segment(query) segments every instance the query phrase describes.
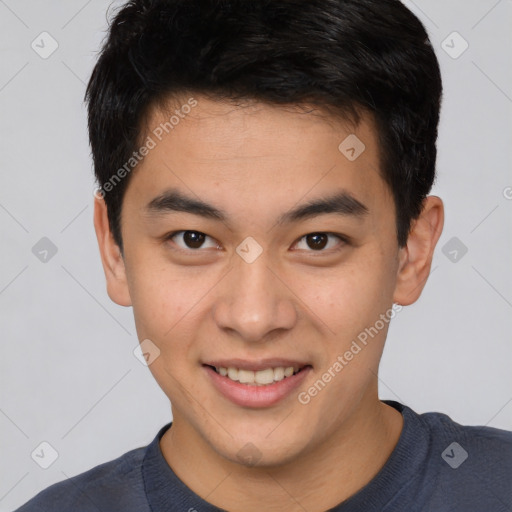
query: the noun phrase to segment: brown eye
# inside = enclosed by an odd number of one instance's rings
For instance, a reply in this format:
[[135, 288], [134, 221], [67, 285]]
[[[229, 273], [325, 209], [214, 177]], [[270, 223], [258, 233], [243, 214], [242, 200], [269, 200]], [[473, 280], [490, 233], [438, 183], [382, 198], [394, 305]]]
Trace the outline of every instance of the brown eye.
[[[349, 242], [346, 237], [332, 233], [316, 232], [305, 235], [301, 238], [297, 244], [298, 247], [302, 242], [303, 246], [297, 248], [306, 250], [308, 252], [329, 252], [328, 250], [324, 250], [327, 246], [327, 249], [331, 249], [337, 245], [341, 247]], [[334, 243], [329, 241], [333, 238], [342, 242]]]
[[315, 233], [313, 234], [306, 235], [306, 242], [308, 246], [313, 249], [318, 250], [323, 249], [327, 245], [328, 239], [327, 235], [323, 233]]
[[183, 237], [185, 244], [190, 248], [200, 248], [204, 241], [205, 237], [203, 233], [192, 231], [185, 231]]
[[203, 248], [209, 248], [204, 246], [205, 240], [208, 239], [212, 240], [209, 247], [218, 248], [218, 244], [210, 237], [201, 232], [195, 231], [187, 230], [185, 231], [179, 231], [172, 233], [166, 237], [166, 240], [170, 240], [175, 244], [181, 249], [187, 250], [195, 250]]

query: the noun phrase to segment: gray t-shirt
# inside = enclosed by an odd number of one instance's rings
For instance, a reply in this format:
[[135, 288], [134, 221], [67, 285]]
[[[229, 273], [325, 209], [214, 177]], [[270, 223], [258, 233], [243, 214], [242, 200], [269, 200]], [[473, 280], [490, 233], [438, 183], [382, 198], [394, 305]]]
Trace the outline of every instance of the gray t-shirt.
[[[403, 414], [404, 424], [398, 443], [382, 469], [370, 482], [351, 497], [330, 511], [339, 512], [512, 512], [512, 432], [484, 426], [463, 426], [453, 421], [445, 414], [433, 412], [418, 414], [408, 407], [395, 401], [383, 400]], [[217, 512], [221, 510], [202, 499], [180, 481], [163, 457], [158, 441], [172, 423], [163, 426], [148, 446], [132, 450], [114, 460], [102, 464], [67, 480], [56, 483], [42, 491], [15, 512]]]

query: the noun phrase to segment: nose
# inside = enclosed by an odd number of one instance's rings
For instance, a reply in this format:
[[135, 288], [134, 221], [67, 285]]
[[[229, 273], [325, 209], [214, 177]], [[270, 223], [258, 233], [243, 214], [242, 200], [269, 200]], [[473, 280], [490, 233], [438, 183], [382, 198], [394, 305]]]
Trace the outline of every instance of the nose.
[[290, 283], [286, 283], [286, 279], [270, 266], [264, 252], [253, 263], [248, 263], [241, 258], [235, 257], [234, 266], [223, 281], [214, 310], [214, 318], [219, 328], [236, 334], [242, 339], [248, 342], [261, 342], [266, 341], [279, 330], [289, 330], [293, 328], [297, 321], [298, 316], [293, 294], [290, 290]]

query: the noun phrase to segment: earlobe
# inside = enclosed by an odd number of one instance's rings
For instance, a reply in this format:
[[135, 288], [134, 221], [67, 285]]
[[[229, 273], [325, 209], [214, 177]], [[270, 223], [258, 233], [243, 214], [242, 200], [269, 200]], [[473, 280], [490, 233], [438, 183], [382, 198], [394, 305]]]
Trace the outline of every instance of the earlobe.
[[399, 250], [399, 261], [395, 291], [393, 301], [402, 305], [408, 305], [414, 303], [420, 296], [429, 275], [435, 248], [443, 229], [444, 221], [444, 208], [442, 200], [436, 196], [429, 196], [424, 200], [422, 213], [412, 224], [406, 246]]
[[122, 306], [132, 306], [127, 280], [124, 260], [119, 247], [115, 241], [110, 230], [106, 204], [103, 198], [95, 195], [94, 204], [94, 225], [107, 285], [107, 292], [112, 301]]

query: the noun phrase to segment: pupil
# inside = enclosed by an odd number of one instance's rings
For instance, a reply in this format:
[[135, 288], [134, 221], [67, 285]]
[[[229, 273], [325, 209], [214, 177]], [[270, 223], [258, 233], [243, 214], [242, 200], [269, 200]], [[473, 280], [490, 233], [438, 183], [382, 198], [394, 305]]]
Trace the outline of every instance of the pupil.
[[[317, 249], [322, 249], [326, 246], [327, 242], [327, 238], [326, 234], [310, 234], [312, 235], [307, 235], [307, 242], [310, 247], [310, 248]], [[312, 244], [309, 242], [313, 242]]]
[[192, 248], [198, 248], [203, 244], [205, 235], [204, 234], [192, 231], [186, 231], [184, 234], [185, 243]]

